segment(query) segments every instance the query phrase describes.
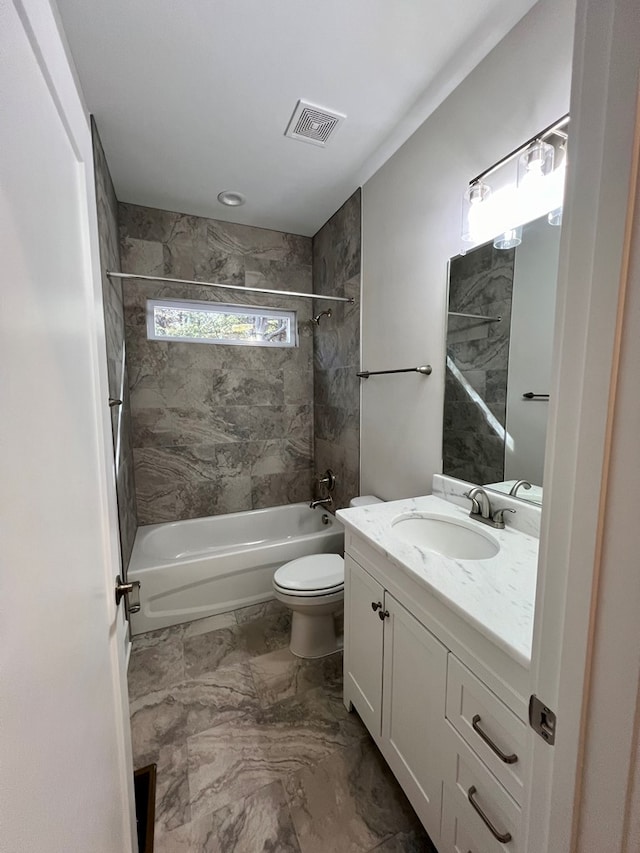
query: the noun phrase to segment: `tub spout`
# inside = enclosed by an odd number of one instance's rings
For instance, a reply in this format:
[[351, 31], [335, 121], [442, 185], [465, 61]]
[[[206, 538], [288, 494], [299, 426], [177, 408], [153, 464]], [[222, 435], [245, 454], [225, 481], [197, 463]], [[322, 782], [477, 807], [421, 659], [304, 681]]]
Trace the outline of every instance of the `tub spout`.
[[334, 503], [330, 494], [329, 496], [323, 499], [316, 500], [312, 500], [309, 505], [311, 509], [313, 509], [319, 506], [330, 507]]

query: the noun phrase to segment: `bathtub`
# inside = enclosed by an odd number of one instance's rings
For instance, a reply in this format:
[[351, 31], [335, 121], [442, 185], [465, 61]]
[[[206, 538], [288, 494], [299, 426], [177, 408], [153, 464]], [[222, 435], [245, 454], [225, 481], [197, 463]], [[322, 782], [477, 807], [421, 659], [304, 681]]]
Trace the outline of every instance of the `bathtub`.
[[140, 612], [131, 615], [132, 634], [136, 634], [206, 617], [273, 598], [272, 581], [275, 570], [285, 562], [314, 553], [343, 553], [344, 533], [341, 523], [321, 508], [311, 509], [304, 503], [140, 527], [137, 531], [128, 572], [128, 581], [140, 581]]

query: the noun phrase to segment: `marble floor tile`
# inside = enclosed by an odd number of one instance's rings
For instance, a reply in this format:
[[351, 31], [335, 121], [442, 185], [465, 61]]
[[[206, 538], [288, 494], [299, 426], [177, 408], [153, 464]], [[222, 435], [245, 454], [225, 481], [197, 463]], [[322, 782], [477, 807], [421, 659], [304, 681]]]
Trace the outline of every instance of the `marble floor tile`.
[[366, 737], [365, 729], [355, 714], [348, 714], [339, 697], [321, 687], [307, 692], [304, 696], [282, 702], [268, 709], [233, 720], [187, 739], [192, 815], [196, 818], [231, 804], [240, 798], [303, 768], [318, 763], [331, 754]]
[[154, 846], [154, 853], [198, 853], [192, 846], [191, 837], [191, 824], [186, 824], [173, 830], [168, 831], [156, 825], [155, 829]]
[[135, 768], [157, 761], [160, 751], [164, 747], [184, 741], [187, 715], [184, 704], [176, 698], [173, 692], [175, 687], [151, 692], [130, 702], [130, 717], [133, 755]]
[[217, 668], [245, 662], [252, 656], [244, 646], [242, 635], [237, 625], [187, 638], [183, 645], [185, 664], [185, 672], [188, 678], [197, 678], [214, 672]]
[[302, 853], [324, 853], [328, 850], [335, 850], [341, 853], [364, 853], [402, 832], [407, 833], [419, 829], [418, 821], [403, 793], [372, 741], [368, 740], [332, 755], [316, 766], [302, 769], [285, 780], [284, 784]]
[[239, 623], [239, 630], [243, 644], [252, 657], [263, 654], [270, 651], [288, 646], [290, 640], [291, 612], [285, 608], [284, 610], [274, 609], [262, 618]]
[[136, 766], [156, 760], [160, 750], [178, 740], [211, 728], [258, 709], [259, 699], [248, 664], [244, 663], [219, 669], [198, 679], [186, 680], [165, 690], [155, 691], [131, 701], [130, 708], [133, 751]]
[[275, 782], [260, 789], [253, 794], [200, 819], [192, 824], [191, 833], [192, 850], [204, 853], [301, 853], [281, 782]]
[[246, 621], [236, 626], [216, 630], [193, 637], [185, 637], [183, 644], [185, 671], [188, 678], [197, 678], [211, 672], [220, 667], [247, 661], [251, 658], [288, 645], [290, 625], [290, 613], [284, 612]]
[[198, 636], [219, 629], [232, 627], [237, 624], [235, 614], [232, 610], [231, 612], [223, 613], [202, 619], [187, 623], [183, 627], [183, 638], [188, 638]]
[[400, 833], [376, 847], [372, 853], [438, 853], [424, 830], [420, 829]]
[[180, 640], [183, 636], [185, 625], [179, 624], [138, 634], [134, 636], [132, 642], [135, 649], [140, 650], [155, 646], [171, 639]]
[[170, 687], [184, 680], [185, 674], [183, 653], [182, 626], [176, 626], [181, 630], [167, 629], [147, 634], [134, 638], [128, 672], [129, 696], [134, 699], [155, 691]]
[[258, 695], [248, 664], [241, 663], [233, 666], [218, 668], [211, 674], [187, 681], [178, 687], [174, 694], [185, 710], [184, 730], [187, 737], [231, 720], [257, 709], [259, 705]]
[[156, 808], [155, 824], [156, 830], [161, 833], [173, 830], [190, 822], [191, 814], [187, 766], [187, 758], [186, 741], [179, 745], [172, 744], [161, 748], [157, 759]]
[[289, 650], [290, 613], [284, 605], [274, 600], [232, 612], [134, 637], [130, 670], [132, 743], [136, 768], [152, 762], [158, 764], [155, 853], [315, 853], [357, 853], [376, 849], [384, 853], [436, 853], [356, 713], [348, 714], [342, 703], [342, 653], [314, 661], [295, 658]]
[[237, 609], [234, 613], [238, 624], [241, 625], [247, 622], [267, 616], [272, 616], [287, 613], [287, 608], [283, 603], [275, 599], [272, 599], [261, 603]]
[[343, 673], [342, 669], [343, 665], [341, 652], [315, 660], [304, 660], [293, 655], [287, 647], [252, 659], [249, 663], [261, 705], [267, 707], [281, 701], [301, 694], [312, 688], [323, 686], [337, 690], [341, 689]]

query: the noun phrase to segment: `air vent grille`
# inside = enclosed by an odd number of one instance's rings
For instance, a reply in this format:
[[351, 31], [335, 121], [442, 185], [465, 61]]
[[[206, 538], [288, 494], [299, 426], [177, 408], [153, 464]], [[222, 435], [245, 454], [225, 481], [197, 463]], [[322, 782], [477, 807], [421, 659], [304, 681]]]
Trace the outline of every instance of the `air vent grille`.
[[322, 107], [300, 100], [297, 105], [285, 133], [288, 137], [324, 147], [346, 116], [342, 114], [328, 110]]

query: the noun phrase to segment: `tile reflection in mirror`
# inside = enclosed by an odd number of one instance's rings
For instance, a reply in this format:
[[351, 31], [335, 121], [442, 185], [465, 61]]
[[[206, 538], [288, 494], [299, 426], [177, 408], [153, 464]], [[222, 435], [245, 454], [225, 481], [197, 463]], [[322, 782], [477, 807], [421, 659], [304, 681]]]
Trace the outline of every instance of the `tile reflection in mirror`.
[[443, 473], [506, 492], [521, 478], [534, 484], [531, 490], [518, 489], [518, 498], [541, 502], [548, 400], [523, 398], [525, 392], [548, 393], [551, 379], [551, 360], [560, 229], [549, 224], [545, 217], [524, 226], [522, 243], [517, 249], [498, 250], [490, 243], [450, 260], [449, 269], [449, 312], [443, 434]]

